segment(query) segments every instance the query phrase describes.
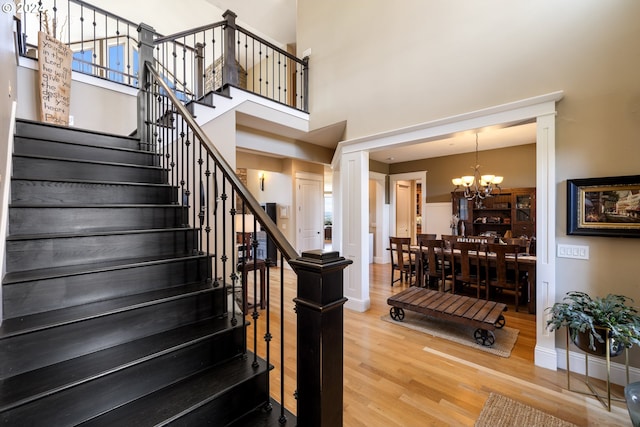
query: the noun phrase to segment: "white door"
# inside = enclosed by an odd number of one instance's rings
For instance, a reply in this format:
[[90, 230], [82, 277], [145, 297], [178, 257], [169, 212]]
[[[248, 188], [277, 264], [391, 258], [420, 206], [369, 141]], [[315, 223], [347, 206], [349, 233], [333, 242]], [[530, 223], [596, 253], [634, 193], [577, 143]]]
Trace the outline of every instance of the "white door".
[[313, 179], [299, 178], [296, 181], [297, 195], [296, 193], [297, 213], [296, 221], [298, 230], [298, 249], [299, 253], [309, 250], [323, 249], [323, 206], [324, 200], [322, 190], [322, 181]]
[[411, 182], [399, 181], [396, 186], [396, 237], [412, 237], [412, 199]]

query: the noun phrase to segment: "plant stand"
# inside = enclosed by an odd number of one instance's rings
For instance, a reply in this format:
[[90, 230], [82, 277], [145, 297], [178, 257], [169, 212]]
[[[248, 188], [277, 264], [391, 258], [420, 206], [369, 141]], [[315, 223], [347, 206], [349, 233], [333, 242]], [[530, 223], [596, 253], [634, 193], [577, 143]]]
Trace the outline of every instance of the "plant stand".
[[[583, 380], [591, 392], [586, 392], [579, 390], [572, 390], [570, 384], [571, 378], [569, 349], [570, 345], [569, 328], [566, 328], [566, 352], [567, 374], [567, 389], [570, 391], [596, 397], [609, 412], [611, 411], [611, 400], [623, 402], [627, 401], [623, 398], [611, 396], [611, 384], [610, 380], [611, 360], [611, 356], [610, 352], [611, 346], [611, 340], [607, 329], [605, 336], [606, 356], [605, 354], [607, 374], [606, 385], [606, 395], [601, 395], [598, 390], [590, 382], [589, 371], [588, 352], [584, 352], [585, 356], [585, 380]], [[629, 385], [629, 361], [628, 348], [625, 347], [626, 384]]]

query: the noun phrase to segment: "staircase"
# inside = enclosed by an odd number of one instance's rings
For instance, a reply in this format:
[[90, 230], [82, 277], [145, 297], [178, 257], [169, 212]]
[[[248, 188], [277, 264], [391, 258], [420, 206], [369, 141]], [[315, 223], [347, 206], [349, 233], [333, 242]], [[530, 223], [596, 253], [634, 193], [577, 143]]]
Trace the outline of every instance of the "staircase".
[[[226, 314], [224, 291], [211, 283], [211, 255], [198, 252], [199, 231], [188, 224], [188, 207], [179, 204], [178, 188], [167, 185], [167, 171], [160, 168], [155, 154], [139, 150], [138, 139], [66, 128], [19, 120], [16, 125], [6, 259], [7, 273], [3, 281], [3, 321], [0, 332], [0, 424], [39, 426], [151, 426], [155, 425], [278, 426], [279, 411], [264, 409], [277, 406], [268, 396], [269, 367], [261, 359], [252, 367], [253, 355], [247, 355], [243, 322], [232, 322]], [[295, 417], [288, 414], [287, 425], [295, 425]]]

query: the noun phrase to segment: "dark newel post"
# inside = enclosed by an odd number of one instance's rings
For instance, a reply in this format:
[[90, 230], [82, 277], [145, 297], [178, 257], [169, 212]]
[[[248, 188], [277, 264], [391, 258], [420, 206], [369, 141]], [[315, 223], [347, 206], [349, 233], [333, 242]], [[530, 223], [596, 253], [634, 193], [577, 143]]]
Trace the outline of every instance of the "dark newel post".
[[308, 427], [338, 427], [343, 425], [343, 306], [347, 299], [343, 295], [343, 269], [353, 262], [339, 256], [339, 252], [324, 252], [320, 250], [303, 252], [302, 257], [289, 261], [298, 274], [298, 291], [295, 300], [297, 316], [297, 425]]
[[138, 50], [139, 54], [138, 81], [139, 89], [137, 97], [137, 132], [143, 146], [150, 147], [151, 141], [147, 134], [148, 130], [146, 123], [147, 113], [149, 109], [146, 93], [148, 89], [149, 80], [147, 74], [145, 63], [148, 62], [153, 64], [154, 56], [154, 36], [155, 32], [154, 28], [146, 24], [142, 23], [138, 27]]
[[237, 15], [228, 9], [223, 15], [223, 17], [226, 21], [226, 25], [224, 27], [224, 45], [223, 60], [222, 83], [223, 91], [227, 91], [224, 85], [238, 86], [239, 79], [238, 76], [238, 71], [235, 63], [236, 51], [236, 24], [235, 20]]
[[196, 70], [195, 91], [196, 101], [202, 98], [204, 94], [205, 79], [204, 74], [204, 45], [201, 43], [196, 43], [195, 47], [196, 51], [195, 56], [195, 68]]

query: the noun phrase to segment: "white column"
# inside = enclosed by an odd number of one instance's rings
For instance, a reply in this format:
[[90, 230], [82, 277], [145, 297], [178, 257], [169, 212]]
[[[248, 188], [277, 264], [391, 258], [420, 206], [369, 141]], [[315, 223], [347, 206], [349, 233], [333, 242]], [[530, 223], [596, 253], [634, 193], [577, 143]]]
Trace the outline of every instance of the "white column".
[[370, 305], [369, 287], [368, 238], [368, 195], [369, 157], [368, 152], [359, 151], [342, 155], [340, 162], [340, 215], [339, 219], [341, 224], [341, 255], [354, 263], [345, 269], [344, 294], [348, 299], [346, 307], [353, 310], [363, 312], [369, 309]]
[[536, 254], [537, 258], [536, 271], [536, 333], [537, 339], [535, 351], [535, 365], [554, 370], [557, 370], [557, 358], [555, 344], [555, 333], [550, 332], [545, 328], [548, 315], [545, 311], [546, 307], [552, 306], [555, 301], [555, 262], [556, 202], [555, 145], [555, 113], [537, 116], [537, 141], [536, 145], [537, 161], [536, 202]]

